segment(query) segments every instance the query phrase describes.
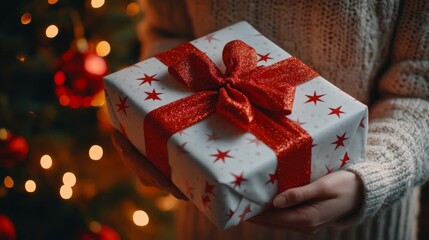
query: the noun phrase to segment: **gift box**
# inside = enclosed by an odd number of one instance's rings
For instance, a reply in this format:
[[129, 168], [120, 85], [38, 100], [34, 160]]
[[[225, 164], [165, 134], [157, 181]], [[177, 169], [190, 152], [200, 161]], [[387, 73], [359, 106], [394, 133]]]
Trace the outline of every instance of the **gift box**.
[[167, 177], [217, 226], [222, 229], [230, 228], [256, 215], [271, 205], [272, 198], [278, 193], [286, 189], [307, 184], [327, 174], [363, 160], [365, 152], [367, 129], [367, 107], [333, 85], [297, 59], [293, 57], [261, 34], [245, 21], [233, 25], [184, 44], [104, 77], [106, 100], [112, 124], [126, 136], [132, 144], [156, 166]]

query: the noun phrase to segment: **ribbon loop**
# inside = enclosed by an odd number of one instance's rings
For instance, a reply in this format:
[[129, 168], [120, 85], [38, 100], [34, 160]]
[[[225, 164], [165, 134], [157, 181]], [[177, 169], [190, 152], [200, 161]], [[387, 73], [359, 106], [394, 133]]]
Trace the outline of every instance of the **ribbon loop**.
[[257, 67], [257, 55], [255, 50], [244, 42], [240, 40], [236, 40], [230, 42], [225, 45], [222, 55], [223, 61], [226, 67], [226, 76], [239, 76], [243, 73], [249, 72], [251, 70]]
[[254, 115], [253, 114], [253, 109], [251, 103], [245, 95], [239, 91], [231, 87], [228, 83], [225, 88], [221, 88], [219, 91], [218, 99], [216, 107], [216, 111], [243, 129], [248, 131], [248, 126], [253, 120]]

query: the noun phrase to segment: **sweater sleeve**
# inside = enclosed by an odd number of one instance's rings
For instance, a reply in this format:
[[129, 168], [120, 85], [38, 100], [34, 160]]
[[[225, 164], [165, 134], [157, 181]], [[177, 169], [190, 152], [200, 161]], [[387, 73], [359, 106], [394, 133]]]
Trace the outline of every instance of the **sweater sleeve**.
[[150, 57], [158, 53], [174, 47], [192, 38], [192, 29], [185, 1], [181, 0], [138, 0], [144, 16], [142, 21], [138, 24], [137, 29], [138, 37], [141, 43], [141, 57], [142, 59]]
[[360, 178], [364, 187], [364, 196], [363, 205], [358, 214], [352, 219], [357, 223], [369, 217], [373, 217], [383, 209], [391, 205], [410, 192], [414, 187], [424, 183], [429, 177], [429, 1], [403, 1], [403, 7], [392, 48], [391, 62], [385, 73], [381, 78], [379, 85], [379, 92], [380, 98], [370, 109], [370, 119], [368, 139], [368, 148], [365, 161], [348, 168]]

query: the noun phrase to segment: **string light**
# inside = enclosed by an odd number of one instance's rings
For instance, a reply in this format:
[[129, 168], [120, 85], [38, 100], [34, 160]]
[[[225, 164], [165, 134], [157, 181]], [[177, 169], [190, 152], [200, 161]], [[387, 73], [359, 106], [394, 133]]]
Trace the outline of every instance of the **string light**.
[[133, 219], [134, 223], [138, 226], [146, 226], [149, 222], [149, 217], [147, 213], [145, 211], [141, 210], [136, 210], [133, 215]]
[[89, 224], [89, 228], [92, 232], [96, 233], [101, 231], [102, 227], [102, 226], [99, 222], [95, 221], [91, 221]]
[[21, 17], [21, 23], [25, 25], [29, 24], [32, 20], [32, 15], [29, 13], [28, 12], [24, 13]]
[[103, 148], [101, 146], [97, 145], [93, 145], [89, 150], [89, 156], [92, 160], [97, 161], [101, 159], [103, 155]]
[[63, 181], [64, 185], [71, 187], [73, 187], [76, 183], [76, 176], [71, 172], [66, 172], [63, 176]]
[[52, 5], [57, 3], [59, 1], [57, 0], [48, 0], [48, 3]]
[[36, 185], [35, 181], [31, 180], [27, 180], [25, 183], [25, 190], [30, 193], [34, 192], [36, 189]]
[[103, 6], [105, 2], [105, 0], [91, 0], [91, 6], [94, 8], [99, 8]]
[[73, 191], [71, 187], [66, 185], [62, 185], [60, 189], [60, 196], [64, 199], [70, 199], [72, 197]]
[[59, 32], [59, 30], [57, 26], [55, 25], [51, 25], [47, 27], [45, 32], [47, 37], [49, 38], [53, 38], [56, 37]]
[[52, 158], [48, 155], [46, 154], [41, 157], [40, 162], [42, 168], [47, 169], [51, 168], [52, 164]]
[[167, 195], [169, 196], [161, 197], [157, 198], [156, 203], [157, 206], [160, 210], [165, 211], [169, 211], [173, 210], [177, 207], [178, 203], [178, 200], [174, 197], [171, 195]]
[[68, 96], [66, 95], [62, 95], [59, 97], [59, 101], [60, 105], [64, 106], [68, 106], [70, 104], [70, 100]]
[[26, 61], [26, 56], [22, 55], [18, 55], [15, 57], [19, 60], [18, 61], [22, 63]]
[[109, 43], [106, 41], [100, 41], [96, 46], [96, 52], [98, 56], [103, 57], [107, 56], [110, 52], [111, 48]]
[[101, 75], [106, 72], [107, 68], [107, 65], [105, 61], [97, 55], [93, 54], [94, 55], [88, 55], [86, 59], [85, 57], [84, 63], [84, 69], [90, 73], [97, 75]]
[[0, 140], [6, 140], [8, 137], [8, 131], [4, 128], [0, 128]]
[[12, 188], [14, 186], [14, 182], [12, 178], [10, 176], [6, 176], [4, 179], [4, 184], [6, 188]]
[[126, 13], [127, 15], [133, 17], [131, 16], [136, 16], [140, 11], [139, 5], [135, 2], [132, 2], [128, 4], [126, 9]]

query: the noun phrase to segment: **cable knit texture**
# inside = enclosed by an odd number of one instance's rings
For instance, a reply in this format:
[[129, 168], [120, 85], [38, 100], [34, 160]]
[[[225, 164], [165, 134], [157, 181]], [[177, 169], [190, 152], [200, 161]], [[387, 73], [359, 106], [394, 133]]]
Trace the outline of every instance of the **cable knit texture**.
[[193, 39], [242, 20], [248, 21], [266, 36], [290, 53], [312, 67], [328, 80], [362, 102], [370, 105], [370, 118], [368, 146], [365, 162], [351, 166], [348, 170], [357, 174], [364, 185], [364, 203], [359, 213], [343, 221], [353, 225], [340, 229], [336, 226], [327, 227], [314, 236], [305, 236], [295, 233], [264, 228], [247, 223], [223, 232], [217, 230], [192, 206], [185, 204], [178, 210], [177, 233], [178, 239], [385, 239], [416, 239], [416, 220], [418, 212], [418, 187], [429, 178], [429, 1], [423, 0], [408, 1], [392, 0], [333, 1], [313, 0], [301, 1], [269, 0], [265, 1], [251, 0], [234, 1], [222, 0], [140, 0], [146, 17], [139, 26], [139, 36], [142, 42], [142, 56], [147, 57], [172, 47], [184, 41]]

